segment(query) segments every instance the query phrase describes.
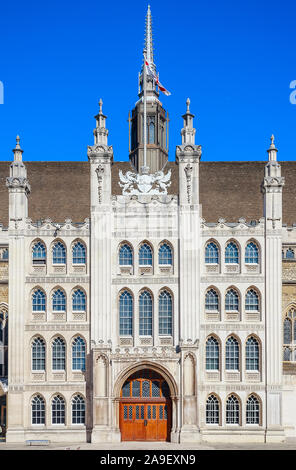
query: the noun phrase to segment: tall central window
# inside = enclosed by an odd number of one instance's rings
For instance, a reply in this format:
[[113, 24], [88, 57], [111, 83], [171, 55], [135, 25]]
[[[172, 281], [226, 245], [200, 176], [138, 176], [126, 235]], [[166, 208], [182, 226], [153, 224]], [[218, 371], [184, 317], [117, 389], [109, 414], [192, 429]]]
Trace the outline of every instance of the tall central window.
[[139, 250], [139, 265], [142, 266], [152, 266], [152, 250], [150, 246], [146, 243], [145, 243], [143, 244], [142, 244]]
[[66, 298], [64, 293], [61, 289], [57, 289], [53, 294], [52, 299], [52, 305], [53, 311], [57, 311], [64, 312], [66, 311]]
[[52, 250], [53, 256], [53, 264], [66, 264], [66, 251], [65, 247], [61, 242], [57, 242], [53, 247], [53, 252]]
[[231, 242], [226, 246], [225, 255], [225, 263], [231, 263], [238, 264], [239, 260], [239, 253], [237, 245], [233, 242]]
[[231, 336], [227, 341], [226, 344], [226, 370], [239, 370], [239, 346], [238, 342], [235, 338]]
[[172, 335], [172, 298], [169, 292], [165, 291], [164, 291], [160, 293], [159, 298], [159, 334], [162, 335]]
[[152, 299], [151, 294], [147, 291], [145, 291], [140, 294], [139, 301], [139, 335], [146, 336], [152, 336]]
[[53, 341], [52, 348], [52, 369], [55, 370], [65, 370], [65, 343], [62, 338], [58, 337]]

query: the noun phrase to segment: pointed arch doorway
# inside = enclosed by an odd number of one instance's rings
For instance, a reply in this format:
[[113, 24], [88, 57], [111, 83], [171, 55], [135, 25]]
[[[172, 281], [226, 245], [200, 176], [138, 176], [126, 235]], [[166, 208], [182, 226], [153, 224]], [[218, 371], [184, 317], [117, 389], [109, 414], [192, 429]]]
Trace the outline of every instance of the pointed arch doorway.
[[149, 369], [142, 369], [128, 377], [121, 388], [119, 408], [119, 421], [122, 441], [166, 441], [170, 440], [171, 424], [171, 405], [170, 390], [166, 381], [161, 375], [154, 371]]

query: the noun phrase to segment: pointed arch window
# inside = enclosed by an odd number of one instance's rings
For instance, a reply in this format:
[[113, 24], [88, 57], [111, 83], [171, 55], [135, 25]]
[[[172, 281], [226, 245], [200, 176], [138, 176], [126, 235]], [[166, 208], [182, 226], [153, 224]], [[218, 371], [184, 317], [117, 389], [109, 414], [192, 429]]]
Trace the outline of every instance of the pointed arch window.
[[66, 310], [66, 298], [65, 294], [61, 289], [57, 289], [53, 294], [52, 299], [52, 307], [53, 311], [60, 312], [65, 312]]
[[226, 424], [239, 424], [240, 420], [240, 410], [239, 401], [237, 397], [233, 395], [232, 395], [227, 399], [226, 406]]
[[73, 340], [72, 345], [72, 370], [79, 370], [84, 371], [85, 369], [86, 349], [86, 345], [84, 340], [80, 337], [77, 337]]
[[147, 140], [149, 144], [154, 144], [155, 142], [155, 116], [148, 116], [147, 123]]
[[218, 264], [219, 262], [219, 250], [217, 246], [214, 242], [210, 242], [206, 245], [205, 252], [205, 263], [208, 264]]
[[284, 344], [291, 344], [292, 342], [292, 321], [291, 319], [286, 317], [284, 321]]
[[226, 370], [239, 370], [239, 344], [237, 340], [237, 339], [232, 336], [230, 337], [229, 337], [226, 343]]
[[127, 243], [122, 245], [121, 244], [119, 251], [119, 265], [122, 266], [132, 266], [133, 264], [133, 255], [132, 248]]
[[133, 297], [129, 291], [125, 290], [120, 294], [119, 301], [119, 336], [133, 336]]
[[234, 264], [238, 264], [239, 262], [239, 251], [237, 245], [233, 242], [231, 242], [227, 244], [225, 251], [225, 263]]
[[259, 297], [257, 292], [253, 289], [249, 289], [246, 294], [245, 301], [245, 307], [246, 311], [259, 311]]
[[45, 401], [42, 396], [38, 395], [37, 395], [32, 399], [31, 403], [31, 407], [32, 425], [45, 424]]
[[52, 424], [65, 424], [65, 402], [63, 398], [59, 395], [58, 395], [53, 398], [52, 403]]
[[219, 296], [217, 292], [213, 289], [211, 289], [206, 292], [205, 301], [205, 308], [206, 310], [215, 311], [219, 311]]
[[295, 255], [294, 254], [294, 250], [290, 248], [288, 248], [286, 252], [286, 259], [294, 259]]
[[229, 289], [226, 294], [225, 301], [225, 310], [228, 311], [239, 311], [239, 297], [237, 291], [233, 289]]
[[286, 361], [291, 361], [292, 359], [292, 352], [290, 348], [288, 347], [284, 347], [284, 351], [283, 360]]
[[162, 265], [172, 265], [172, 250], [170, 246], [166, 243], [162, 243], [159, 249], [158, 256], [159, 254], [159, 264]]
[[152, 336], [152, 308], [153, 310], [152, 303], [152, 299], [151, 294], [147, 291], [145, 291], [140, 294], [139, 299], [139, 335], [142, 336]]
[[172, 297], [170, 293], [166, 291], [162, 291], [159, 296], [159, 335], [167, 335], [171, 336], [172, 334]]
[[32, 258], [33, 264], [45, 264], [46, 262], [46, 249], [44, 243], [40, 241], [37, 241], [39, 242], [35, 243], [32, 249]]
[[257, 245], [253, 242], [249, 242], [246, 247], [245, 252], [245, 263], [252, 264], [258, 264], [259, 262], [259, 251]]
[[46, 308], [46, 297], [44, 291], [40, 290], [42, 289], [38, 289], [36, 290], [35, 290], [32, 296], [32, 308], [33, 312], [45, 312]]
[[9, 253], [8, 248], [6, 248], [2, 251], [1, 258], [3, 260], [8, 260], [9, 256]]
[[256, 338], [252, 337], [249, 337], [246, 343], [246, 370], [250, 370], [259, 371], [259, 344]]
[[86, 310], [86, 296], [84, 292], [80, 289], [77, 289], [73, 292], [72, 297], [72, 310], [75, 311], [85, 312]]
[[53, 260], [53, 264], [66, 264], [66, 250], [64, 244], [59, 241], [55, 243], [52, 250]]
[[32, 370], [45, 371], [45, 359], [46, 355], [45, 348], [45, 343], [43, 339], [39, 337], [36, 337], [32, 343]]
[[66, 362], [66, 357], [65, 352], [66, 348], [65, 347], [65, 343], [63, 339], [59, 337], [58, 337], [53, 341], [52, 346], [52, 369], [55, 370], [65, 370]]
[[84, 399], [81, 395], [77, 395], [73, 397], [72, 402], [72, 424], [79, 424], [84, 425], [85, 423], [85, 408], [86, 408]]
[[218, 340], [214, 337], [210, 336], [207, 340], [206, 345], [206, 370], [219, 370], [219, 345]]
[[86, 249], [84, 244], [79, 241], [75, 243], [72, 248], [72, 260], [73, 264], [86, 264]]
[[211, 395], [207, 398], [206, 405], [206, 423], [209, 424], [219, 424], [219, 401], [217, 397], [213, 395]]
[[252, 395], [248, 398], [246, 406], [246, 424], [255, 424], [259, 425], [260, 423], [260, 405], [259, 401], [256, 396]]
[[143, 244], [142, 244], [139, 250], [139, 265], [142, 266], [152, 266], [152, 250], [150, 246], [146, 243], [145, 243]]

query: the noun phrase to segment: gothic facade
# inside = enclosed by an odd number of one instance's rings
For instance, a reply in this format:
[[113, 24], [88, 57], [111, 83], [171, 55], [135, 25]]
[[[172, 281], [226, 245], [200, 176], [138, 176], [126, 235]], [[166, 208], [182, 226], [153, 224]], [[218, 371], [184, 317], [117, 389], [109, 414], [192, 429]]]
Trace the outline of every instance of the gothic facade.
[[[88, 162], [24, 163], [18, 137], [8, 175], [8, 163], [1, 163], [0, 249], [0, 349], [2, 361], [0, 381], [1, 422], [8, 442], [42, 439], [67, 442], [118, 442], [122, 440], [168, 440], [173, 442], [230, 441], [279, 442], [296, 434], [296, 230], [293, 224], [293, 207], [281, 203], [286, 190], [289, 199], [295, 197], [289, 175], [296, 170], [295, 163], [279, 165], [273, 135], [266, 163], [201, 163], [202, 151], [196, 140], [193, 116], [187, 99], [180, 144], [176, 147], [175, 162], [168, 160], [168, 115], [162, 105], [155, 83], [147, 77], [147, 160], [144, 166], [142, 69], [139, 79], [139, 98], [129, 118], [130, 162], [115, 162], [101, 102], [94, 132], [94, 145], [87, 147]], [[151, 16], [148, 8], [147, 20], [146, 49], [154, 66], [151, 32]]]

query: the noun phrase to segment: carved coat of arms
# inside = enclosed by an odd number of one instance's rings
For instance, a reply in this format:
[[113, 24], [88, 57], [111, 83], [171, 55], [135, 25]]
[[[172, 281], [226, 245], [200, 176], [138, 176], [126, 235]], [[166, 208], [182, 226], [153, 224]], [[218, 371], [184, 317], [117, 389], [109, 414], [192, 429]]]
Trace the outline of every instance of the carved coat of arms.
[[119, 184], [122, 188], [122, 195], [130, 195], [149, 194], [154, 195], [167, 194], [167, 189], [171, 184], [171, 171], [170, 169], [166, 175], [163, 171], [159, 171], [153, 174], [146, 173], [140, 174], [134, 173], [129, 171], [124, 175], [120, 169], [119, 172], [119, 177], [120, 179]]

